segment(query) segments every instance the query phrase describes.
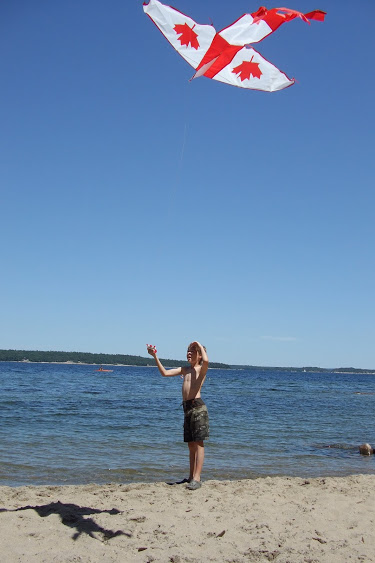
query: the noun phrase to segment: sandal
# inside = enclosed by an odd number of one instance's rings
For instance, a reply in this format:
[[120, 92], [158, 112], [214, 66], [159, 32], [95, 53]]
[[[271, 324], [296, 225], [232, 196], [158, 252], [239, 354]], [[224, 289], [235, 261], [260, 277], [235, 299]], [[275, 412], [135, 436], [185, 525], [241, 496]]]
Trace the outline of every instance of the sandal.
[[191, 480], [189, 484], [188, 484], [186, 488], [190, 490], [195, 490], [199, 489], [202, 485], [200, 481], [197, 481], [193, 479], [194, 480]]

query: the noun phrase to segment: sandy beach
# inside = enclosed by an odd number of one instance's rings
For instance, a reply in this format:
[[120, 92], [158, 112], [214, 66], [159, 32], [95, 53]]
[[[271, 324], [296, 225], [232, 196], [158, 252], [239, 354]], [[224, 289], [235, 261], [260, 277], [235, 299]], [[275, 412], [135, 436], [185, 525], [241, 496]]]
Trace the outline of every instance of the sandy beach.
[[0, 487], [0, 512], [1, 560], [5, 562], [152, 562], [194, 562], [213, 561], [240, 562], [244, 561], [315, 562], [375, 561], [375, 475], [305, 479], [282, 477], [235, 481], [206, 481], [199, 491], [189, 491], [182, 485], [162, 483], [121, 485], [116, 484], [75, 486], [12, 487]]

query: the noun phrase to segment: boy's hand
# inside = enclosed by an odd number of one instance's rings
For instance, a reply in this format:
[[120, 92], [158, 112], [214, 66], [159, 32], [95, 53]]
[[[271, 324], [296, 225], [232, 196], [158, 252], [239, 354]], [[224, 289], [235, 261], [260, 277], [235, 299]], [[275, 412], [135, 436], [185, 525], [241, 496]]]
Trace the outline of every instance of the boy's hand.
[[147, 350], [150, 355], [154, 357], [155, 357], [155, 356], [157, 352], [157, 350], [155, 346], [153, 345], [147, 344]]
[[200, 342], [196, 341], [195, 340], [192, 344], [197, 347], [200, 352], [200, 353], [202, 356], [202, 358], [203, 362], [207, 363], [207, 367], [208, 365], [208, 359], [207, 352], [205, 348]]

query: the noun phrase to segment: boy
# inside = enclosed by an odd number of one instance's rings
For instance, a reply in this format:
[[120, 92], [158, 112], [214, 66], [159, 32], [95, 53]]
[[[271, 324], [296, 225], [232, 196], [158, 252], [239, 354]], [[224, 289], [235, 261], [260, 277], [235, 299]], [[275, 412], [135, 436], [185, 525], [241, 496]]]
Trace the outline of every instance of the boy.
[[209, 425], [207, 408], [201, 397], [201, 389], [204, 383], [209, 363], [206, 350], [199, 342], [195, 341], [189, 345], [187, 352], [187, 359], [190, 365], [189, 367], [181, 367], [166, 370], [157, 356], [155, 346], [147, 345], [147, 349], [149, 354], [154, 357], [157, 366], [162, 376], [167, 377], [180, 375], [183, 380], [182, 387], [183, 407], [185, 415], [184, 424], [184, 441], [188, 443], [189, 450], [190, 472], [187, 487], [190, 490], [198, 490], [201, 486], [200, 478], [204, 460], [204, 444], [203, 440], [209, 438]]

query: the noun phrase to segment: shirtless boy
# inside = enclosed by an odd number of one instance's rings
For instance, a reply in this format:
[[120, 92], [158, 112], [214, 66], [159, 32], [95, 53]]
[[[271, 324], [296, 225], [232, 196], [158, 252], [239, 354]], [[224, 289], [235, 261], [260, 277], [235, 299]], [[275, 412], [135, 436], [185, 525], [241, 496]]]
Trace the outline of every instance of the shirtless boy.
[[199, 342], [195, 341], [189, 345], [187, 352], [187, 360], [190, 366], [186, 367], [180, 367], [173, 369], [165, 369], [157, 356], [155, 346], [147, 345], [147, 349], [149, 354], [154, 357], [157, 366], [163, 377], [170, 377], [180, 375], [183, 379], [182, 387], [183, 407], [185, 415], [184, 424], [184, 441], [188, 443], [189, 450], [190, 472], [187, 487], [190, 490], [195, 490], [201, 488], [201, 483], [200, 479], [204, 460], [204, 440], [209, 437], [209, 425], [207, 408], [201, 397], [201, 389], [204, 383], [209, 363], [207, 354], [205, 349]]

